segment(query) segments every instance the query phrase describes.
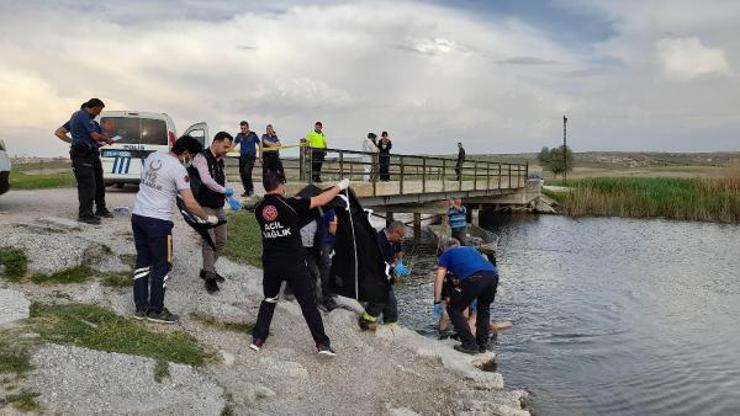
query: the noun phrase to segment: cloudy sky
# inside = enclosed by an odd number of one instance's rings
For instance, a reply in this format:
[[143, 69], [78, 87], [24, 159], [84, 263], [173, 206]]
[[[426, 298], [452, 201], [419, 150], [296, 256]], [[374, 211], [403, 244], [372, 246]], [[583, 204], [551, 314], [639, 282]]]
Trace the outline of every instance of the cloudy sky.
[[172, 115], [180, 132], [195, 121], [208, 121], [213, 132], [224, 129], [235, 133], [239, 119], [248, 119], [258, 132], [272, 122], [285, 142], [295, 142], [318, 120], [323, 121], [331, 147], [358, 149], [366, 132], [388, 130], [399, 153], [452, 153], [455, 141], [462, 140], [470, 153], [524, 152], [558, 144], [562, 134], [562, 114], [568, 114], [569, 141], [576, 150], [638, 150], [683, 151], [740, 150], [740, 0], [646, 0], [603, 1], [599, 0], [319, 1], [273, 1], [219, 0], [159, 1], [0, 0], [0, 134], [14, 154], [63, 155], [67, 149], [51, 135], [86, 98], [102, 97], [108, 108], [164, 112]]

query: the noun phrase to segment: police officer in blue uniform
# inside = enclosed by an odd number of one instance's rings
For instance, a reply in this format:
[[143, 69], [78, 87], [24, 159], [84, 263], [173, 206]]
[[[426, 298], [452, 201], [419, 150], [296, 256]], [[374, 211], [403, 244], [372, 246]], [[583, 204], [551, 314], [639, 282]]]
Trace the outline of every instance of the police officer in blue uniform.
[[[78, 221], [90, 224], [100, 224], [100, 217], [113, 217], [105, 203], [105, 186], [103, 180], [102, 165], [98, 148], [104, 144], [113, 144], [112, 139], [103, 135], [99, 124], [94, 120], [101, 112], [105, 105], [99, 98], [93, 98], [82, 105], [81, 109], [73, 114], [68, 123], [68, 130], [72, 135], [70, 153], [74, 173], [78, 186], [79, 212]], [[96, 210], [92, 211], [94, 202]]]

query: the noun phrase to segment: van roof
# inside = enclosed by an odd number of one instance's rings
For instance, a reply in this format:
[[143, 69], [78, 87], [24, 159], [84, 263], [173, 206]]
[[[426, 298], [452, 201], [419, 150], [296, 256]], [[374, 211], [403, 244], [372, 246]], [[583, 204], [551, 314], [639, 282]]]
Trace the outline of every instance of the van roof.
[[100, 117], [136, 117], [141, 118], [156, 119], [168, 121], [172, 121], [171, 117], [165, 113], [146, 112], [127, 110], [122, 111], [103, 111]]

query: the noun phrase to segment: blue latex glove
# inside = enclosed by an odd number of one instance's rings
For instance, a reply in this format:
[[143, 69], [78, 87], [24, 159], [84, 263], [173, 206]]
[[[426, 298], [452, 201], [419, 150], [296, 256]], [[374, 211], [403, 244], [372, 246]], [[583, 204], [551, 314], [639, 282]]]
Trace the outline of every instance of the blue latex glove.
[[226, 187], [225, 190], [225, 195], [228, 197], [230, 197], [234, 195], [234, 191], [235, 192], [233, 187]]
[[238, 200], [232, 195], [227, 197], [228, 202], [232, 211], [238, 211], [242, 209], [242, 203]]
[[398, 275], [403, 277], [411, 275], [411, 271], [407, 268], [403, 262], [403, 260], [399, 260], [396, 264], [395, 269], [395, 271]]
[[434, 305], [434, 308], [433, 313], [436, 320], [437, 318], [437, 320], [441, 318], [443, 313], [443, 308], [442, 303], [439, 303]]

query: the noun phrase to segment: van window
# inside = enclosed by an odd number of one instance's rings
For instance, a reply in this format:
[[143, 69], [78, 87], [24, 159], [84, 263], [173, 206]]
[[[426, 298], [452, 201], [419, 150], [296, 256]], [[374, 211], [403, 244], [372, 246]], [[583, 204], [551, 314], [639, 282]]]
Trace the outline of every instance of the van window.
[[120, 136], [123, 138], [116, 143], [125, 144], [159, 145], [164, 146], [168, 145], [166, 121], [162, 120], [130, 117], [103, 117], [101, 120], [101, 126], [104, 134], [109, 137]]

